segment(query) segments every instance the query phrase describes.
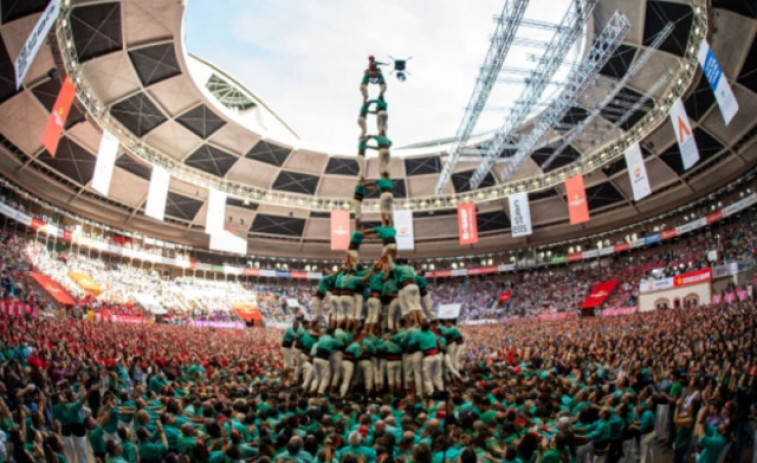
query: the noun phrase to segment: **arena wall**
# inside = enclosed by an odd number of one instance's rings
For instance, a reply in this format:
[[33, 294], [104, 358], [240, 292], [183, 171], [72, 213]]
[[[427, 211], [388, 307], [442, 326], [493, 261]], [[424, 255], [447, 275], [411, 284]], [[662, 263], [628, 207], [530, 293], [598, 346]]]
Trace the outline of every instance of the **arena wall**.
[[666, 303], [668, 308], [675, 308], [677, 300], [680, 306], [684, 306], [686, 301], [692, 299], [696, 300], [697, 305], [705, 305], [711, 303], [712, 293], [711, 282], [704, 283], [658, 291], [639, 294], [639, 312], [647, 312], [655, 310], [659, 304]]

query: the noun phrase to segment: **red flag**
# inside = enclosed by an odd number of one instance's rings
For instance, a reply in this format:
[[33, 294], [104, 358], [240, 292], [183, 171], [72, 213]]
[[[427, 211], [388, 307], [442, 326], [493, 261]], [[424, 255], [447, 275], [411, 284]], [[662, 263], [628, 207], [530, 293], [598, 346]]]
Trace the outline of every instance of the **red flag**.
[[569, 212], [570, 224], [573, 225], [589, 221], [589, 212], [582, 174], [575, 175], [577, 176], [566, 179], [565, 183]]
[[477, 224], [476, 207], [474, 203], [465, 203], [458, 206], [459, 241], [461, 245], [474, 244], [478, 243]]
[[331, 250], [339, 251], [348, 249], [350, 240], [350, 214], [348, 210], [331, 210]]
[[619, 282], [618, 280], [609, 280], [596, 284], [581, 305], [582, 309], [588, 309], [598, 307], [607, 299], [614, 289], [618, 286]]
[[498, 300], [499, 303], [503, 303], [508, 302], [511, 298], [512, 292], [509, 290], [500, 293]]
[[76, 91], [69, 75], [67, 76], [62, 86], [51, 113], [48, 120], [43, 136], [43, 144], [52, 157], [55, 156], [61, 134], [72, 104], [76, 95]]

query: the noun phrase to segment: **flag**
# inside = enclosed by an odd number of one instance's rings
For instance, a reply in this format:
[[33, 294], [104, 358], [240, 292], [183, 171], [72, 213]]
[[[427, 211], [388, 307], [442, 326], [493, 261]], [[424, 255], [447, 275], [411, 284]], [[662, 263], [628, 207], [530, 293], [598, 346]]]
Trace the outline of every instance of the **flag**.
[[635, 201], [639, 201], [651, 194], [651, 188], [649, 182], [645, 165], [639, 143], [637, 142], [627, 148], [624, 153], [628, 171], [629, 178], [632, 188]]
[[61, 135], [72, 104], [76, 95], [76, 91], [70, 76], [67, 76], [61, 88], [48, 120], [43, 136], [43, 145], [53, 158], [56, 153], [59, 141]]
[[106, 196], [108, 196], [115, 162], [118, 151], [119, 143], [118, 139], [111, 133], [107, 130], [104, 130], [99, 146], [92, 182], [92, 188], [97, 191]]
[[394, 226], [397, 232], [396, 239], [398, 250], [414, 250], [414, 237], [413, 218], [412, 211], [408, 210], [395, 210], [393, 213]]
[[151, 179], [145, 211], [145, 215], [162, 221], [164, 217], [166, 201], [170, 178], [169, 172], [164, 168], [158, 165], [153, 165]]
[[679, 97], [673, 104], [670, 111], [670, 118], [672, 123], [682, 159], [683, 166], [683, 170], [687, 170], [697, 163], [700, 157], [690, 122], [682, 102]]
[[584, 309], [591, 309], [600, 306], [607, 299], [614, 289], [618, 286], [619, 282], [618, 280], [610, 280], [601, 282], [595, 285], [589, 294], [583, 302], [581, 308]]
[[502, 292], [501, 292], [498, 298], [498, 302], [500, 303], [504, 303], [510, 301], [512, 294], [511, 290], [507, 290]]
[[570, 225], [580, 224], [589, 220], [589, 212], [582, 174], [575, 175], [577, 176], [568, 178], [565, 182], [568, 205], [570, 221]]
[[16, 89], [20, 88], [26, 75], [32, 64], [40, 48], [45, 41], [59, 14], [60, 10], [60, 0], [51, 0], [43, 12], [19, 53], [15, 61], [15, 77]]
[[460, 245], [476, 244], [478, 241], [476, 208], [475, 203], [470, 202], [458, 205], [458, 217], [459, 239]]
[[511, 195], [508, 199], [509, 203], [511, 227], [511, 232], [513, 237], [527, 236], [532, 234], [532, 228], [530, 212], [529, 200], [527, 192], [522, 192]]
[[348, 249], [350, 240], [350, 215], [349, 211], [341, 209], [331, 211], [331, 251], [340, 251]]
[[226, 211], [226, 201], [227, 197], [226, 193], [213, 189], [209, 189], [205, 232], [211, 234], [223, 230], [224, 226]]
[[698, 60], [702, 68], [704, 74], [714, 94], [726, 126], [727, 126], [739, 110], [739, 106], [731, 87], [724, 75], [721, 67], [707, 41], [705, 39], [701, 44], [698, 54]]

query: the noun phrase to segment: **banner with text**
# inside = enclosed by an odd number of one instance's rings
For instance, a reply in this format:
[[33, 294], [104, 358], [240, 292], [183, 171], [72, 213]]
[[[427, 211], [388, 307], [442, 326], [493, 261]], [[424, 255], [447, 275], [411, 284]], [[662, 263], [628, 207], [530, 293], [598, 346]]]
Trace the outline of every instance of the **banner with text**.
[[331, 211], [331, 229], [330, 233], [331, 241], [331, 251], [340, 251], [348, 249], [350, 241], [350, 211], [341, 209]]
[[519, 192], [508, 197], [512, 236], [514, 237], [527, 236], [532, 234], [532, 225], [531, 221], [529, 200], [527, 192]]
[[458, 205], [458, 217], [459, 239], [460, 245], [476, 244], [478, 240], [477, 220], [475, 203], [466, 203]]
[[633, 192], [634, 200], [639, 201], [651, 194], [651, 189], [647, 173], [645, 164], [639, 143], [637, 142], [632, 145], [625, 150], [624, 154], [627, 166], [629, 178]]
[[414, 239], [413, 218], [412, 211], [408, 210], [395, 210], [393, 213], [394, 226], [396, 230], [396, 241], [398, 250], [414, 250]]
[[726, 127], [739, 110], [739, 106], [731, 87], [724, 75], [722, 68], [716, 58], [708, 42], [705, 40], [701, 44], [698, 54], [698, 60], [702, 68], [704, 74], [714, 94], [724, 120]]
[[[32, 64], [40, 48], [45, 41], [59, 14], [61, 2], [60, 0], [52, 0], [47, 6], [38, 20], [17, 57], [15, 61], [15, 79], [16, 89], [20, 88], [26, 75]], [[13, 5], [8, 8], [13, 10]]]
[[674, 130], [682, 160], [683, 166], [683, 170], [687, 170], [697, 163], [700, 157], [697, 145], [694, 137], [692, 128], [684, 106], [679, 97], [673, 104], [670, 111], [670, 117]]
[[583, 178], [581, 174], [565, 179], [566, 193], [567, 197], [570, 221], [570, 225], [580, 224], [589, 220], [589, 212]]
[[157, 165], [153, 165], [151, 178], [145, 210], [145, 215], [162, 221], [164, 218], [166, 202], [170, 178], [169, 172], [161, 166]]
[[47, 122], [43, 135], [42, 143], [52, 157], [55, 157], [60, 138], [64, 128], [65, 123], [76, 95], [76, 91], [70, 76], [67, 76], [64, 81]]
[[618, 286], [619, 282], [618, 280], [610, 280], [601, 282], [595, 285], [589, 294], [583, 302], [581, 308], [584, 309], [591, 309], [599, 306], [605, 302], [614, 289]]
[[119, 143], [118, 139], [111, 133], [107, 130], [104, 130], [99, 146], [92, 182], [92, 188], [104, 195], [108, 197], [114, 167], [118, 151]]

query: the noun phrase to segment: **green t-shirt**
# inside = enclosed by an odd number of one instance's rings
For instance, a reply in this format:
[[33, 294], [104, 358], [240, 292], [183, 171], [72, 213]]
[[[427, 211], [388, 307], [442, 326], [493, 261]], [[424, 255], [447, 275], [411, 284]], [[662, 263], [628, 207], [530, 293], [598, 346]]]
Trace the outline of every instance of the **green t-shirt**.
[[378, 189], [379, 193], [387, 192], [391, 192], [393, 190], [394, 182], [392, 179], [386, 178], [381, 178], [377, 180], [376, 181], [376, 185]]
[[355, 186], [354, 191], [354, 195], [361, 198], [365, 196], [366, 191], [365, 187], [363, 183], [358, 182]]
[[420, 275], [416, 275], [415, 280], [416, 278], [416, 283], [421, 291], [427, 288], [428, 284], [427, 278], [424, 276]]
[[147, 442], [139, 442], [137, 446], [139, 458], [144, 462], [151, 463], [158, 463], [162, 461], [163, 455], [168, 449], [160, 442]]
[[316, 345], [318, 349], [324, 350], [330, 353], [337, 349], [341, 348], [342, 343], [333, 337], [329, 335], [323, 335], [318, 341]]
[[372, 137], [377, 143], [379, 148], [387, 148], [391, 147], [392, 143], [391, 140], [386, 137], [378, 135], [372, 136]]
[[121, 441], [122, 451], [122, 456], [130, 463], [137, 463], [137, 450], [134, 444], [130, 441]]
[[381, 226], [373, 228], [373, 232], [375, 233], [383, 240], [396, 237], [396, 229], [393, 227], [386, 227]]
[[428, 331], [419, 330], [414, 336], [414, 340], [423, 351], [431, 349], [437, 348], [437, 340], [435, 335], [433, 332], [426, 330]]
[[378, 273], [376, 274], [372, 274], [369, 280], [369, 289], [372, 291], [381, 291], [383, 286], [383, 273]]
[[350, 355], [355, 359], [359, 358], [361, 349], [361, 347], [360, 343], [356, 342], [352, 342], [345, 350], [345, 354], [349, 354]]
[[382, 286], [382, 295], [388, 295], [397, 294], [398, 288], [396, 282], [393, 278], [389, 278], [384, 280]]
[[317, 286], [317, 291], [322, 294], [325, 294], [333, 286], [334, 282], [334, 275], [328, 275], [321, 278]]
[[93, 452], [97, 455], [103, 455], [106, 453], [104, 435], [104, 429], [99, 425], [89, 431], [88, 436], [89, 441], [92, 447]]
[[395, 265], [394, 276], [398, 284], [403, 283], [406, 281], [411, 281], [415, 282], [415, 271], [413, 267], [409, 265]]

